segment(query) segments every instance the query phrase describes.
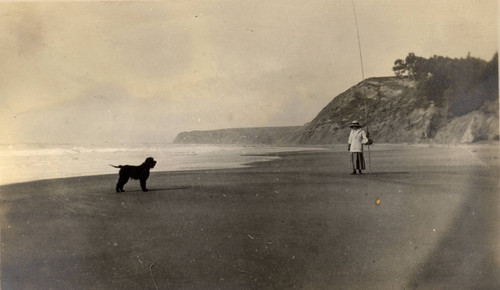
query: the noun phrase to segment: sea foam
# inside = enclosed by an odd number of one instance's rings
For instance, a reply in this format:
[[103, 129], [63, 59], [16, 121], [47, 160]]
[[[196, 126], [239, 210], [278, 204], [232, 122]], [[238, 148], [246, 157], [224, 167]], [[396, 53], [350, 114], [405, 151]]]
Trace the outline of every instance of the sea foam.
[[201, 169], [230, 168], [240, 167], [247, 163], [270, 160], [277, 157], [258, 155], [267, 153], [315, 149], [319, 148], [287, 147], [216, 145], [154, 144], [128, 144], [116, 146], [81, 145], [59, 144], [55, 145], [37, 144], [17, 144], [13, 145], [0, 145], [0, 184], [5, 184], [45, 179], [105, 174], [116, 174], [116, 169], [108, 165], [139, 165], [150, 155], [158, 161], [154, 171], [192, 170]]

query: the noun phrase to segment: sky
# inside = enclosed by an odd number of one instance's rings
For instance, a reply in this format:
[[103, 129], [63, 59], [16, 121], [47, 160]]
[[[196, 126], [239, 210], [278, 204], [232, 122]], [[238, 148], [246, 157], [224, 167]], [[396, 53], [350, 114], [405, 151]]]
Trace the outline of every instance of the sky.
[[[182, 131], [228, 128], [301, 125], [312, 120], [333, 98], [362, 80], [358, 43], [352, 0], [279, 0], [215, 1], [102, 2], [0, 2], [0, 144], [31, 143], [109, 144], [132, 143], [169, 143]], [[393, 62], [411, 52], [423, 57], [438, 55], [460, 58], [469, 55], [490, 61], [498, 47], [497, 0], [355, 0], [365, 78], [392, 75]]]

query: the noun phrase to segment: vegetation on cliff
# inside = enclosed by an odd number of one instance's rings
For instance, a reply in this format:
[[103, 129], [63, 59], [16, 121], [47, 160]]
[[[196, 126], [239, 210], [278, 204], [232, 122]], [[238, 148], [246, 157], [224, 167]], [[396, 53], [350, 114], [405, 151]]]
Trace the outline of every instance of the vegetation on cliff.
[[465, 58], [455, 59], [439, 56], [434, 56], [428, 59], [416, 56], [414, 53], [409, 53], [405, 60], [399, 59], [394, 62], [393, 70], [397, 76], [401, 77], [405, 75], [417, 81], [417, 91], [416, 97], [421, 101], [420, 105], [424, 107], [429, 105], [431, 101], [438, 107], [446, 108], [451, 116], [461, 116], [478, 109], [487, 101], [498, 99], [498, 53], [488, 62], [478, 58], [471, 57], [470, 54]]

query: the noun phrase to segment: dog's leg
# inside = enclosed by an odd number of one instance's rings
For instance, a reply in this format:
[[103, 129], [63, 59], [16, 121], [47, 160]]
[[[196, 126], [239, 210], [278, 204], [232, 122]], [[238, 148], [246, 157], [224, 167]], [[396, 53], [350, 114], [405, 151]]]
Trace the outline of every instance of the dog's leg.
[[123, 186], [128, 182], [129, 177], [125, 176], [121, 176], [120, 175], [119, 180], [116, 186], [116, 191], [119, 192], [124, 192]]
[[143, 192], [147, 192], [148, 190], [146, 187], [146, 180], [148, 179], [141, 178], [140, 180], [140, 184]]

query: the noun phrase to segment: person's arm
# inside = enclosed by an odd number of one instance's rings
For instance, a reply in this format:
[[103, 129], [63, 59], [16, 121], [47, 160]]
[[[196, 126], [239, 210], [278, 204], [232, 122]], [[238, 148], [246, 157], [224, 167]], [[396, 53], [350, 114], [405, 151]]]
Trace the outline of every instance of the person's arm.
[[350, 151], [352, 140], [352, 134], [353, 136], [352, 132], [352, 130], [349, 135], [348, 142], [348, 151]]
[[362, 139], [362, 144], [367, 144], [368, 142], [368, 138], [366, 133], [364, 132], [366, 131], [361, 131]]

